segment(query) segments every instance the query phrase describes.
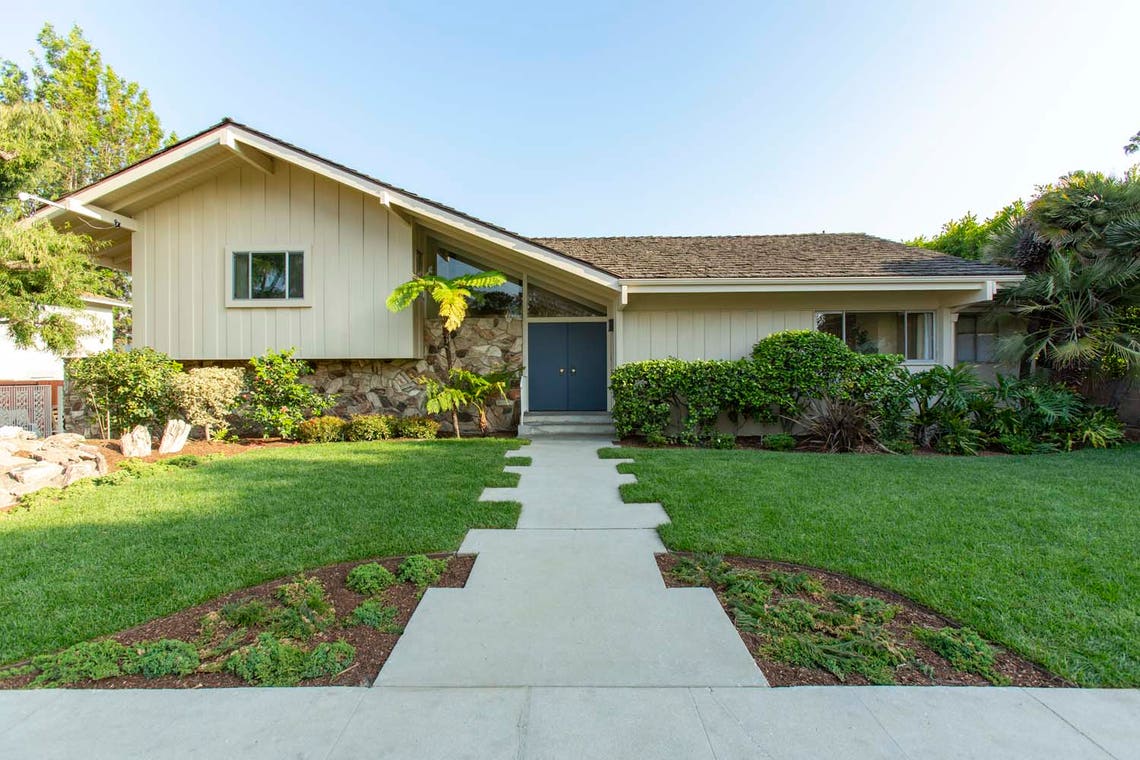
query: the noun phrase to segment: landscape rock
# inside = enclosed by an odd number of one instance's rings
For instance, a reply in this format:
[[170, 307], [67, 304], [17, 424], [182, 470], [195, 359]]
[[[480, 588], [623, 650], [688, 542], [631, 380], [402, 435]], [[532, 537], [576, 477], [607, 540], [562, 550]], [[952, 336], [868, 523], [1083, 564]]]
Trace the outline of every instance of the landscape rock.
[[11, 438], [20, 439], [25, 439], [36, 438], [35, 434], [18, 426], [10, 425], [0, 426], [0, 439], [7, 439]]
[[17, 497], [13, 494], [0, 488], [0, 510], [6, 510], [15, 505], [17, 501]]
[[75, 433], [59, 433], [44, 438], [43, 442], [45, 446], [60, 447], [75, 447], [84, 443], [85, 439], [83, 436]]
[[152, 439], [148, 430], [143, 425], [137, 425], [133, 430], [123, 436], [120, 440], [120, 449], [124, 456], [129, 457], [143, 457], [150, 456], [153, 450], [152, 445]]
[[18, 467], [34, 463], [35, 460], [10, 454], [0, 450], [0, 473], [5, 473]]
[[74, 461], [77, 455], [71, 450], [60, 448], [51, 448], [44, 446], [39, 450], [32, 453], [32, 457], [37, 460], [42, 461], [52, 462], [57, 464], [66, 465]]
[[97, 462], [89, 460], [86, 460], [78, 462], [72, 463], [65, 468], [62, 475], [63, 480], [61, 485], [65, 487], [81, 479], [95, 476], [99, 474]]
[[52, 485], [52, 480], [63, 474], [64, 469], [61, 465], [51, 462], [41, 461], [28, 465], [24, 465], [10, 470], [8, 474], [20, 484], [27, 486], [35, 486], [39, 487]]
[[159, 445], [159, 454], [166, 454], [175, 453], [182, 450], [186, 443], [191, 430], [191, 425], [183, 420], [171, 419], [167, 423]]

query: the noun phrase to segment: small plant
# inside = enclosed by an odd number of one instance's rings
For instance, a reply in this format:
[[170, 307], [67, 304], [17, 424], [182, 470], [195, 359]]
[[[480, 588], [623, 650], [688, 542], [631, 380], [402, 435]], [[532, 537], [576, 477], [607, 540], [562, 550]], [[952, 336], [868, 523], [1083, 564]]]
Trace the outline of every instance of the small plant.
[[390, 415], [354, 415], [344, 427], [344, 440], [352, 442], [385, 440], [392, 437], [393, 419]]
[[812, 596], [817, 596], [823, 593], [823, 585], [818, 579], [806, 572], [788, 572], [777, 570], [770, 570], [765, 575], [766, 579], [784, 594], [797, 594], [802, 593]]
[[271, 610], [264, 602], [258, 599], [248, 599], [241, 601], [227, 603], [220, 609], [220, 617], [232, 627], [250, 627], [263, 624], [269, 621], [271, 617]]
[[394, 585], [398, 582], [396, 576], [390, 571], [378, 563], [367, 563], [355, 567], [347, 574], [346, 585], [349, 589], [365, 595], [375, 595], [380, 593]]
[[427, 417], [417, 416], [401, 417], [394, 419], [393, 432], [394, 437], [401, 438], [426, 440], [435, 439], [438, 435], [440, 424], [435, 420]]
[[182, 469], [189, 469], [197, 467], [210, 460], [203, 457], [188, 454], [176, 456], [161, 460], [157, 464], [163, 467]]
[[85, 680], [99, 680], [137, 671], [135, 663], [137, 656], [135, 651], [113, 640], [101, 640], [92, 642], [82, 642], [55, 654], [34, 657], [31, 663], [39, 673], [29, 686], [36, 687], [49, 687], [74, 683]]
[[398, 612], [396, 607], [383, 604], [380, 600], [371, 599], [363, 602], [353, 610], [347, 621], [347, 625], [362, 625], [371, 627], [385, 633], [400, 633], [402, 629], [395, 622]]
[[877, 439], [877, 420], [873, 406], [865, 401], [833, 398], [825, 394], [820, 399], [808, 402], [804, 410], [796, 420], [797, 425], [804, 430], [807, 441], [821, 451], [834, 453], [860, 451], [881, 447]]
[[901, 609], [900, 605], [890, 604], [877, 598], [833, 593], [828, 597], [842, 610], [865, 621], [870, 621], [878, 625], [885, 625], [893, 619]]
[[296, 436], [299, 441], [306, 443], [323, 443], [339, 441], [343, 439], [343, 432], [346, 425], [345, 421], [335, 416], [320, 416], [305, 421], [299, 424], [296, 429]]
[[309, 415], [319, 415], [335, 403], [335, 398], [323, 396], [300, 380], [302, 376], [310, 374], [312, 369], [308, 363], [293, 358], [294, 349], [269, 353], [249, 360], [252, 370], [247, 377], [246, 397], [251, 418], [261, 425], [266, 435], [277, 435], [287, 439], [293, 437], [299, 424]]
[[912, 439], [905, 437], [899, 437], [897, 438], [887, 439], [880, 442], [883, 449], [890, 453], [901, 455], [906, 455], [913, 454], [916, 445]]
[[245, 380], [245, 370], [241, 368], [201, 367], [172, 376], [173, 397], [188, 424], [203, 427], [206, 439], [212, 439], [215, 427], [224, 425], [226, 417], [233, 412], [239, 403]]
[[335, 610], [327, 598], [322, 584], [315, 578], [298, 577], [297, 579], [278, 588], [274, 595], [285, 606], [273, 615], [272, 628], [278, 634], [289, 638], [308, 639], [320, 631], [326, 630], [335, 620]]
[[185, 641], [170, 639], [163, 639], [144, 643], [137, 650], [138, 655], [131, 663], [132, 672], [141, 673], [147, 680], [166, 676], [185, 676], [194, 672], [201, 666], [198, 653], [193, 645]]
[[932, 650], [950, 662], [952, 666], [959, 670], [979, 675], [996, 685], [1008, 685], [1011, 681], [995, 669], [996, 651], [973, 630], [969, 628], [956, 629], [948, 627], [937, 629], [917, 627], [912, 630], [918, 639]]
[[309, 653], [305, 667], [301, 674], [302, 680], [336, 675], [350, 666], [355, 658], [355, 647], [341, 640], [331, 643], [322, 643], [318, 645]]
[[709, 448], [721, 450], [731, 450], [736, 448], [736, 436], [728, 433], [713, 433], [706, 438], [706, 443]]
[[213, 443], [229, 443], [238, 442], [240, 439], [228, 426], [220, 425], [211, 431], [209, 438]]
[[434, 583], [441, 577], [447, 566], [447, 559], [433, 559], [423, 555], [411, 555], [404, 560], [398, 568], [396, 575], [399, 581], [412, 583], [421, 588], [429, 586]]
[[255, 643], [238, 649], [227, 658], [223, 666], [226, 671], [233, 673], [248, 683], [263, 686], [291, 686], [300, 682], [305, 676], [309, 662], [309, 654], [299, 646], [282, 641], [270, 633], [261, 633]]
[[761, 443], [763, 448], [774, 451], [791, 451], [795, 449], [797, 444], [796, 440], [792, 435], [783, 433], [771, 434], [763, 436]]

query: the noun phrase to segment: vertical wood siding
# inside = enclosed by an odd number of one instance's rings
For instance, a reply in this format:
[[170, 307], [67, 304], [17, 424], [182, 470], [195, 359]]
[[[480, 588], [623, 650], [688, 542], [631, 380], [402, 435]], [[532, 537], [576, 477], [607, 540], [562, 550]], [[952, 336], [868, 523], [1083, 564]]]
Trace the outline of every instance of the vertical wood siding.
[[814, 317], [813, 310], [691, 309], [687, 310], [626, 311], [623, 316], [623, 329], [620, 338], [623, 342], [622, 362], [675, 357], [686, 360], [707, 359], [737, 359], [746, 356], [758, 340], [772, 333], [792, 329], [812, 329]]
[[[233, 168], [192, 189], [139, 213], [140, 229], [133, 236], [133, 267], [135, 275], [134, 344], [156, 348], [180, 359], [244, 359], [272, 350], [295, 347], [299, 356], [306, 358], [412, 358], [419, 352], [412, 309], [394, 315], [385, 308], [386, 295], [413, 272], [412, 233], [409, 225], [383, 208], [377, 199], [281, 161], [270, 176], [250, 167]], [[271, 248], [302, 245], [306, 250], [306, 308], [226, 308], [227, 248]]]

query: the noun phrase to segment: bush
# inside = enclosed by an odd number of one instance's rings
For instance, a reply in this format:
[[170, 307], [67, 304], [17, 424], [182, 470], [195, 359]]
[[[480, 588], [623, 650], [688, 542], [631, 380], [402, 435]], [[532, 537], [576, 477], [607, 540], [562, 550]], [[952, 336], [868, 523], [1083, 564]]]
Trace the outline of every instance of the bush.
[[285, 606], [273, 615], [273, 631], [288, 638], [308, 639], [320, 631], [324, 631], [335, 622], [335, 609], [327, 598], [324, 587], [317, 578], [299, 576], [295, 581], [279, 586], [275, 593], [276, 598]]
[[263, 601], [256, 599], [248, 599], [243, 601], [227, 603], [220, 610], [221, 617], [230, 625], [236, 627], [249, 627], [263, 624], [271, 618], [270, 608]]
[[137, 659], [132, 663], [132, 670], [142, 674], [147, 680], [171, 675], [180, 676], [189, 675], [197, 670], [200, 665], [199, 655], [193, 645], [185, 641], [170, 639], [165, 639], [144, 643], [139, 647]]
[[400, 438], [429, 440], [437, 437], [440, 427], [440, 423], [431, 418], [419, 416], [393, 418], [393, 436]]
[[395, 622], [398, 611], [396, 607], [384, 604], [378, 600], [373, 599], [362, 602], [352, 613], [346, 622], [350, 625], [364, 625], [386, 633], [399, 633], [399, 628]]
[[762, 447], [774, 451], [791, 451], [795, 449], [797, 444], [796, 438], [789, 434], [780, 433], [763, 436], [761, 443]]
[[355, 658], [355, 647], [342, 640], [331, 643], [322, 643], [316, 646], [308, 656], [308, 661], [301, 675], [302, 679], [310, 679], [336, 675], [344, 670], [352, 664]]
[[378, 563], [369, 563], [355, 566], [347, 575], [346, 584], [348, 588], [361, 594], [372, 595], [378, 594], [394, 585], [398, 582], [396, 576], [390, 571]]
[[174, 399], [184, 418], [189, 424], [203, 427], [206, 439], [212, 438], [211, 428], [224, 424], [227, 416], [234, 411], [238, 404], [245, 384], [245, 369], [239, 368], [203, 367], [172, 376], [172, 384]]
[[872, 406], [865, 401], [832, 399], [826, 395], [820, 399], [808, 402], [807, 407], [797, 422], [804, 431], [804, 437], [808, 443], [825, 452], [855, 452], [882, 448], [878, 438], [878, 424]]
[[299, 441], [306, 443], [323, 443], [341, 441], [343, 437], [343, 432], [347, 423], [340, 418], [332, 416], [321, 416], [304, 421], [297, 426], [296, 437]]
[[736, 448], [736, 435], [725, 433], [712, 433], [705, 441], [708, 448], [723, 450], [731, 450]]
[[935, 630], [916, 626], [913, 630], [914, 635], [936, 653], [948, 660], [952, 666], [959, 670], [979, 675], [996, 685], [1008, 685], [1009, 679], [995, 670], [996, 656], [995, 650], [970, 628], [955, 629], [947, 627]]
[[68, 378], [73, 387], [81, 393], [96, 416], [103, 438], [114, 438], [137, 425], [152, 425], [166, 420], [175, 408], [173, 389], [174, 378], [181, 372], [181, 366], [167, 355], [149, 348], [142, 348], [124, 352], [109, 350], [70, 361], [67, 368]]
[[251, 418], [261, 426], [265, 434], [271, 434], [292, 439], [301, 421], [312, 415], [318, 415], [331, 407], [336, 400], [332, 397], [323, 396], [299, 380], [312, 372], [312, 368], [304, 361], [293, 359], [294, 349], [280, 352], [270, 352], [250, 360], [252, 371], [247, 379], [247, 397]]
[[55, 686], [74, 683], [85, 680], [99, 680], [135, 672], [137, 655], [135, 651], [113, 640], [102, 640], [91, 642], [82, 642], [58, 653], [34, 657], [31, 664], [40, 673], [29, 684], [33, 687]]
[[394, 418], [384, 415], [354, 415], [344, 428], [344, 439], [351, 442], [384, 440], [392, 437], [392, 431], [394, 424]]
[[447, 566], [447, 559], [433, 559], [423, 555], [410, 555], [399, 565], [397, 572], [397, 579], [403, 582], [410, 582], [422, 588], [429, 586], [440, 578]]
[[282, 641], [270, 633], [261, 633], [255, 643], [241, 648], [228, 657], [223, 666], [225, 670], [234, 674], [251, 684], [267, 686], [291, 686], [300, 682], [307, 671], [309, 663], [309, 654], [299, 646]]

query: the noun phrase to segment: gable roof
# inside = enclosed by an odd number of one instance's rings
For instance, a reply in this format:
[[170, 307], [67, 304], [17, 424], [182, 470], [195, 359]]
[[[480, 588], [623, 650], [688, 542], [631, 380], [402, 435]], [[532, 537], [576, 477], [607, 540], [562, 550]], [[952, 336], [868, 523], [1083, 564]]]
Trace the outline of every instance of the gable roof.
[[536, 242], [613, 273], [623, 279], [689, 279], [865, 277], [1021, 277], [1021, 272], [1001, 266], [968, 260], [863, 234], [849, 233], [812, 234], [668, 237], [535, 238]]

